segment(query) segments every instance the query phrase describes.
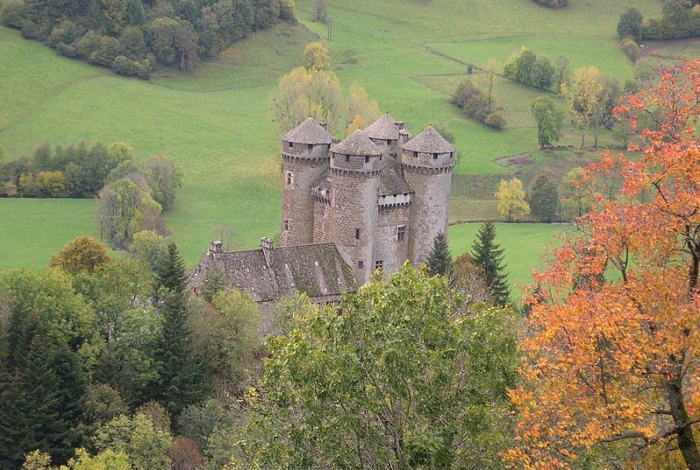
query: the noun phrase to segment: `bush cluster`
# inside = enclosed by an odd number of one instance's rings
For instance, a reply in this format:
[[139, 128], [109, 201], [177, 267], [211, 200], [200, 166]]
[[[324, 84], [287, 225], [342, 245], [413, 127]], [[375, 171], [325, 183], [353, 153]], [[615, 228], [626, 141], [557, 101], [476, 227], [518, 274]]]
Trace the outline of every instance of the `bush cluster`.
[[179, 187], [181, 178], [180, 172], [166, 158], [159, 156], [150, 157], [143, 165], [135, 164], [130, 148], [122, 143], [114, 143], [109, 146], [98, 142], [89, 147], [82, 141], [79, 145], [59, 146], [52, 149], [48, 142], [38, 146], [30, 157], [23, 158], [0, 163], [0, 197], [58, 198], [62, 197], [83, 198], [95, 197], [106, 184], [127, 174], [139, 174], [141, 179], [149, 184], [154, 199], [166, 209], [172, 207], [175, 187]]
[[568, 0], [535, 0], [536, 2], [552, 8], [560, 8], [564, 7], [568, 5]]
[[462, 109], [463, 113], [468, 117], [497, 130], [501, 130], [505, 128], [507, 124], [506, 120], [501, 111], [502, 110], [495, 109], [484, 92], [473, 85], [471, 81], [465, 79], [457, 88], [454, 92], [451, 99], [452, 104]]
[[537, 55], [523, 46], [520, 50], [511, 55], [504, 65], [503, 74], [505, 77], [525, 85], [544, 90], [549, 89], [555, 81], [555, 68], [553, 67], [549, 58], [543, 55]]
[[148, 0], [101, 0], [97, 1], [71, 0], [62, 3], [60, 11], [50, 2], [36, 2], [26, 3], [22, 0], [6, 0], [0, 10], [0, 24], [21, 30], [23, 37], [43, 42], [63, 56], [80, 59], [93, 64], [113, 69], [118, 74], [148, 79], [153, 67], [173, 67], [185, 70], [193, 69], [200, 59], [214, 56], [234, 42], [246, 37], [250, 32], [270, 28], [280, 21], [295, 21], [295, 0], [220, 0], [213, 2], [206, 0], [167, 0], [156, 2]]

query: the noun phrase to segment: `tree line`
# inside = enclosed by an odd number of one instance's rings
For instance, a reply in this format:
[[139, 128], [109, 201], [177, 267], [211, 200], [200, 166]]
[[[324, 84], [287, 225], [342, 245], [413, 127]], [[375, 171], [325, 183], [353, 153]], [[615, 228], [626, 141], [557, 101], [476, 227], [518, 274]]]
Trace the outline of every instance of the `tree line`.
[[[280, 334], [263, 344], [257, 334], [258, 307], [245, 293], [226, 288], [219, 272], [207, 276], [202, 297], [193, 297], [185, 288], [185, 268], [176, 246], [151, 231], [136, 235], [130, 256], [112, 258], [104, 245], [87, 236], [69, 242], [40, 274], [18, 269], [0, 272], [0, 426], [0, 468], [87, 470], [91, 468], [148, 469], [187, 468], [219, 469], [258, 466], [288, 467], [327, 461], [339, 466], [372, 459], [379, 467], [397, 462], [437, 466], [470, 462], [494, 467], [499, 449], [505, 451], [509, 424], [506, 391], [515, 381], [514, 311], [491, 306], [507, 304], [509, 295], [493, 225], [487, 223], [474, 246], [474, 253], [463, 255], [453, 264], [444, 237], [436, 239], [429, 266], [416, 270], [407, 265], [383, 281], [380, 276], [358, 293], [344, 296], [339, 307], [314, 305], [304, 294], [280, 300], [274, 311]], [[340, 400], [347, 406], [344, 412], [330, 412]], [[335, 344], [337, 348], [317, 349], [324, 344]], [[448, 271], [438, 276], [439, 265]], [[347, 362], [353, 353], [360, 360]]]
[[233, 43], [244, 38], [252, 31], [269, 29], [280, 21], [296, 22], [294, 0], [187, 0], [183, 1], [119, 0], [68, 0], [58, 3], [39, 0], [5, 0], [0, 11], [0, 24], [22, 30], [23, 37], [43, 42], [63, 56], [80, 59], [93, 64], [110, 68], [119, 74], [147, 79], [154, 67], [173, 67], [185, 70], [193, 69], [200, 59], [215, 56]]

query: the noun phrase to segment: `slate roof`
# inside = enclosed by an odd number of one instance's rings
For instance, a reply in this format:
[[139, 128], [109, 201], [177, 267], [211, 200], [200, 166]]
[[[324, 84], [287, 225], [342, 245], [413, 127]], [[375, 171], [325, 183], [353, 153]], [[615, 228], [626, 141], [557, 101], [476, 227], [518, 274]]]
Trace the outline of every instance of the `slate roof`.
[[455, 148], [446, 140], [432, 126], [428, 126], [427, 128], [415, 137], [403, 145], [403, 149], [415, 152], [430, 153], [447, 153], [454, 152]]
[[271, 259], [269, 268], [262, 248], [242, 251], [225, 251], [217, 253], [210, 250], [205, 254], [198, 265], [188, 274], [187, 287], [195, 290], [202, 287], [208, 271], [217, 270], [225, 274], [228, 285], [245, 291], [257, 302], [273, 301], [285, 296], [292, 296], [298, 291], [305, 292], [310, 298], [338, 295], [344, 292], [355, 292], [358, 287], [350, 268], [343, 260], [334, 244], [315, 244], [287, 247], [277, 247], [270, 251]]
[[379, 196], [409, 193], [414, 193], [414, 191], [404, 178], [402, 174], [401, 165], [398, 161], [392, 158], [384, 158], [382, 164], [379, 175]]
[[331, 178], [329, 177], [330, 173], [330, 169], [326, 168], [323, 172], [317, 179], [312, 182], [311, 187], [316, 188], [322, 189], [331, 190]]
[[396, 121], [387, 113], [381, 117], [365, 129], [365, 133], [371, 138], [387, 140], [398, 140], [399, 136], [399, 130], [396, 125]]
[[314, 119], [310, 117], [294, 129], [290, 131], [281, 138], [284, 141], [305, 144], [330, 144], [334, 141], [332, 135]]
[[337, 144], [331, 147], [331, 152], [347, 155], [378, 156], [382, 155], [383, 151], [378, 146], [372, 142], [364, 131], [358, 128], [354, 133]]

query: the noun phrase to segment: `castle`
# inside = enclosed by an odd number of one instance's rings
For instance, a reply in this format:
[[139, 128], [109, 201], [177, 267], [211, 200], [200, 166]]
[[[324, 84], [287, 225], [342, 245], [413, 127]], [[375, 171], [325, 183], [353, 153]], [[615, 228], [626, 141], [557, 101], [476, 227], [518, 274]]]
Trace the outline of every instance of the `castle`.
[[280, 246], [292, 246], [333, 242], [352, 270], [359, 284], [365, 283], [377, 268], [389, 273], [394, 272], [408, 259], [414, 266], [425, 260], [438, 233], [447, 233], [451, 173], [455, 163], [455, 149], [431, 126], [412, 139], [401, 123], [386, 114], [364, 130], [358, 130], [344, 140], [334, 144], [334, 139], [321, 124], [310, 118], [282, 137], [282, 151], [284, 178]]
[[280, 247], [274, 248], [269, 238], [263, 238], [259, 250], [224, 251], [220, 242], [215, 242], [188, 276], [188, 286], [196, 293], [201, 291], [208, 275], [219, 272], [227, 284], [246, 291], [260, 304], [263, 316], [279, 298], [301, 290], [318, 303], [337, 302], [341, 293], [356, 291], [378, 268], [384, 273], [394, 273], [407, 260], [416, 265], [426, 260], [437, 234], [447, 232], [451, 175], [455, 162], [455, 149], [431, 126], [413, 138], [401, 123], [386, 114], [364, 130], [358, 130], [342, 141], [336, 141], [322, 124], [310, 118], [282, 137], [283, 187]]

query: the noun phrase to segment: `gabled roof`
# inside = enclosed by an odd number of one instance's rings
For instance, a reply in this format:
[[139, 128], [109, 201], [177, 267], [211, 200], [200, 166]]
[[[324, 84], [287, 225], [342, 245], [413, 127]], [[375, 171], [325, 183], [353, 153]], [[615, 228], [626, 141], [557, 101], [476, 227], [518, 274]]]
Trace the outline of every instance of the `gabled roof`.
[[320, 176], [311, 183], [311, 188], [316, 188], [330, 190], [331, 188], [331, 181], [329, 177], [330, 169], [326, 168]]
[[314, 244], [288, 247], [279, 247], [269, 251], [270, 259], [269, 266], [262, 248], [242, 251], [225, 251], [217, 253], [209, 250], [194, 269], [188, 274], [187, 285], [190, 289], [202, 288], [208, 272], [220, 272], [224, 274], [228, 286], [244, 290], [257, 302], [273, 301], [285, 296], [294, 295], [297, 291], [306, 293], [310, 297], [336, 296], [342, 293], [355, 291], [358, 287], [350, 268], [343, 260], [334, 244]]
[[347, 155], [380, 156], [384, 153], [377, 145], [372, 142], [364, 131], [358, 128], [354, 133], [337, 144], [331, 147], [331, 152]]
[[297, 127], [286, 134], [282, 137], [282, 140], [295, 143], [308, 144], [330, 144], [334, 141], [332, 135], [314, 119], [310, 117]]
[[396, 160], [392, 158], [385, 158], [382, 162], [382, 164], [379, 175], [380, 180], [379, 185], [379, 196], [409, 193], [414, 193], [414, 191], [404, 178], [401, 171], [401, 164]]
[[365, 132], [370, 138], [388, 140], [397, 140], [399, 137], [399, 130], [396, 125], [396, 121], [387, 113], [381, 117], [365, 129]]
[[432, 126], [428, 126], [427, 128], [415, 137], [403, 145], [403, 149], [415, 152], [430, 153], [447, 153], [454, 152], [455, 148], [446, 140]]

